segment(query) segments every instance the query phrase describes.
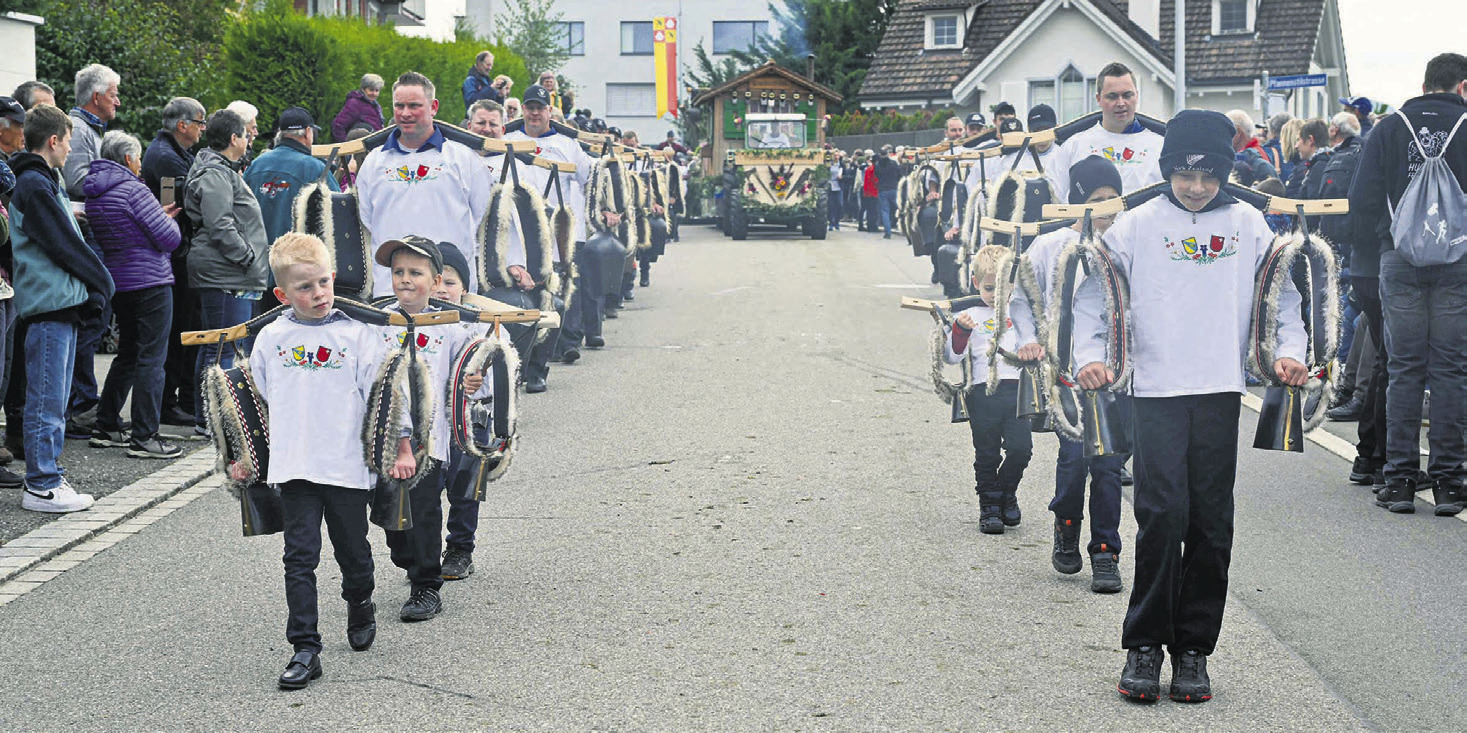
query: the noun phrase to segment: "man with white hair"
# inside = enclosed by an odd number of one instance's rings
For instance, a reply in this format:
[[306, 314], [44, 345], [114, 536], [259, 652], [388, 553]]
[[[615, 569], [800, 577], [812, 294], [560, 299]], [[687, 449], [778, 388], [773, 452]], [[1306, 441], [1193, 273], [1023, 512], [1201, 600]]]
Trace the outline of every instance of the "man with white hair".
[[228, 105], [226, 109], [236, 114], [244, 121], [247, 141], [244, 156], [239, 162], [239, 167], [241, 172], [245, 171], [251, 163], [253, 146], [258, 136], [258, 108], [253, 104], [240, 100], [235, 100]]
[[1254, 134], [1256, 128], [1252, 118], [1246, 111], [1235, 109], [1227, 113], [1235, 128], [1232, 144], [1236, 160], [1244, 163], [1252, 173], [1252, 179], [1249, 184], [1269, 178], [1277, 178], [1278, 173], [1275, 167], [1269, 163], [1261, 144]]
[[73, 122], [71, 149], [63, 169], [67, 193], [73, 201], [84, 201], [82, 184], [92, 161], [100, 155], [101, 140], [108, 124], [115, 118], [120, 105], [118, 90], [120, 76], [109, 67], [99, 64], [92, 64], [78, 71], [75, 78], [76, 100], [78, 104], [70, 112]]

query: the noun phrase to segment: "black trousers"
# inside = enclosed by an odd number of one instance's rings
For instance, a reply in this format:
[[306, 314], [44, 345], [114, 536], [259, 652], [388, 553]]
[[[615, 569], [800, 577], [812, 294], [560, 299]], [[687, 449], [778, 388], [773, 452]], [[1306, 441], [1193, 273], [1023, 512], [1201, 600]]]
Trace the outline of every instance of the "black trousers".
[[1134, 502], [1138, 531], [1134, 545], [1135, 576], [1122, 636], [1123, 648], [1164, 645], [1176, 652], [1193, 649], [1209, 655], [1215, 648], [1225, 608], [1234, 524], [1234, 501], [1240, 397], [1236, 392], [1172, 397], [1134, 399]]
[[162, 402], [163, 411], [175, 407], [189, 413], [193, 411], [195, 403], [197, 348], [182, 345], [179, 336], [182, 332], [196, 330], [200, 321], [198, 296], [187, 284], [187, 274], [186, 257], [173, 257], [172, 264], [175, 280], [173, 287], [173, 313], [167, 343], [167, 355], [165, 361], [165, 381]]
[[1032, 424], [1030, 420], [1017, 418], [1018, 384], [1016, 380], [1001, 381], [994, 395], [986, 395], [984, 385], [979, 384], [967, 393], [966, 402], [974, 449], [975, 490], [983, 504], [999, 503], [1005, 495], [1014, 495], [1032, 455]]
[[[1362, 405], [1362, 413], [1357, 428], [1357, 456], [1368, 461], [1372, 467], [1383, 467], [1386, 460], [1386, 390], [1389, 384], [1389, 375], [1382, 301], [1380, 296], [1379, 279], [1371, 277], [1353, 277], [1352, 283], [1359, 308], [1367, 320], [1377, 348], [1377, 356]], [[1357, 374], [1357, 384], [1367, 377]]]
[[311, 651], [319, 653], [323, 648], [318, 630], [318, 599], [315, 569], [319, 563], [321, 548], [321, 525], [324, 520], [342, 576], [342, 598], [350, 604], [371, 598], [374, 588], [374, 568], [368, 536], [368, 494], [366, 490], [325, 485], [304, 481], [290, 481], [280, 486], [284, 525], [284, 562], [286, 599], [289, 613], [286, 630], [288, 640], [296, 651]]
[[441, 588], [444, 582], [441, 575], [444, 523], [442, 500], [444, 485], [443, 466], [436, 465], [410, 490], [409, 497], [413, 526], [405, 531], [385, 531], [386, 543], [390, 550], [391, 561], [398, 567], [407, 571], [413, 588]]

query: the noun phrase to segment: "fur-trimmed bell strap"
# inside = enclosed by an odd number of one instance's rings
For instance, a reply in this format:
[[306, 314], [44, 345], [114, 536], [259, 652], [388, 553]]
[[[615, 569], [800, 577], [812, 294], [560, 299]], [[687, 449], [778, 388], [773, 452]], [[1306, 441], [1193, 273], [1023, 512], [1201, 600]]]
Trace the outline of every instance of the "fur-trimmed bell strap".
[[1306, 337], [1306, 364], [1311, 376], [1303, 389], [1311, 392], [1322, 391], [1320, 398], [1304, 401], [1313, 408], [1304, 418], [1306, 432], [1320, 425], [1333, 392], [1333, 362], [1337, 354], [1340, 321], [1337, 266], [1332, 249], [1327, 242], [1300, 226], [1291, 232], [1275, 237], [1255, 278], [1255, 289], [1248, 343], [1247, 370], [1268, 385], [1281, 385], [1272, 367], [1276, 361], [1281, 309], [1280, 299], [1283, 293], [1294, 288], [1293, 273], [1302, 271], [1309, 288], [1308, 317], [1304, 322]]
[[[269, 459], [269, 434], [268, 409], [255, 384], [248, 361], [240, 356], [229, 370], [211, 364], [205, 371], [202, 386], [206, 413], [216, 451], [216, 470], [223, 474], [226, 489], [237, 498], [241, 491], [252, 484], [266, 482]], [[243, 467], [247, 476], [241, 480], [234, 480], [227, 471], [232, 463]]]

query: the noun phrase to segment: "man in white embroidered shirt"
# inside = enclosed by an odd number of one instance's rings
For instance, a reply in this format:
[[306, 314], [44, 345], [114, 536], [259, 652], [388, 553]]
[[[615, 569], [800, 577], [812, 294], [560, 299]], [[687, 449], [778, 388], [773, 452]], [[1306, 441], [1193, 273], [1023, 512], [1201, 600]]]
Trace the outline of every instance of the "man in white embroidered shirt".
[[[462, 243], [472, 272], [466, 273], [469, 290], [477, 292], [477, 229], [485, 211], [494, 180], [478, 155], [465, 145], [447, 140], [433, 121], [439, 106], [432, 81], [417, 72], [404, 72], [393, 85], [392, 97], [394, 130], [383, 145], [369, 153], [360, 168], [357, 186], [360, 218], [369, 231], [374, 249], [384, 242], [415, 234], [431, 240]], [[388, 269], [374, 264], [372, 297], [388, 295], [392, 292]]]

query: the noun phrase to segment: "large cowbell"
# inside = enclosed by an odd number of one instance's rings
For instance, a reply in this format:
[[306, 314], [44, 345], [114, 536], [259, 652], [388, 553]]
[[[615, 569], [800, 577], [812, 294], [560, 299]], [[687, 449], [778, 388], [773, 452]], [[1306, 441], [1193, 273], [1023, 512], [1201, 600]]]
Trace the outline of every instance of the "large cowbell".
[[1304, 452], [1304, 427], [1301, 390], [1291, 386], [1271, 386], [1266, 389], [1259, 415], [1254, 445], [1257, 449], [1297, 452]]
[[958, 258], [960, 251], [959, 244], [947, 240], [938, 248], [935, 258], [935, 264], [938, 280], [948, 292], [967, 292], [961, 281], [960, 268], [958, 264]]
[[[1023, 209], [1021, 213], [1012, 210], [1013, 201], [1012, 196], [1001, 189], [995, 194], [993, 217], [1000, 220], [1030, 223], [1043, 221], [1043, 206], [1053, 203], [1053, 193], [1047, 179], [1043, 178], [1024, 178]], [[1002, 246], [1012, 246], [1012, 235], [1000, 232], [992, 232], [989, 243]], [[1033, 240], [1034, 236], [1022, 236], [1019, 251], [1024, 251]]]
[[1131, 443], [1128, 429], [1114, 393], [1106, 390], [1083, 390], [1079, 394], [1083, 424], [1084, 453], [1086, 457], [1095, 457], [1130, 454]]
[[[539, 309], [540, 305], [532, 294], [514, 287], [495, 287], [486, 292], [487, 297], [519, 309], [530, 310]], [[513, 323], [503, 325], [522, 360], [528, 357], [529, 349], [534, 345], [536, 324], [532, 323]]]
[[336, 267], [334, 291], [354, 295], [362, 293], [365, 289], [368, 269], [371, 265], [367, 258], [367, 248], [364, 244], [364, 234], [359, 217], [357, 197], [352, 193], [331, 193], [331, 214], [333, 222], [333, 246]]
[[921, 251], [917, 252], [914, 247], [914, 256], [928, 256], [939, 246], [940, 234], [940, 220], [938, 206], [935, 202], [928, 202], [919, 209], [916, 219], [918, 230], [917, 236], [913, 238], [914, 246], [917, 241], [921, 241]]
[[612, 232], [599, 231], [591, 235], [583, 247], [582, 265], [583, 271], [582, 275], [584, 284], [592, 294], [600, 296], [620, 293], [622, 276], [628, 249]]
[[668, 224], [665, 217], [653, 215], [648, 217], [651, 241], [650, 260], [654, 262], [665, 253], [665, 249], [668, 238]]

